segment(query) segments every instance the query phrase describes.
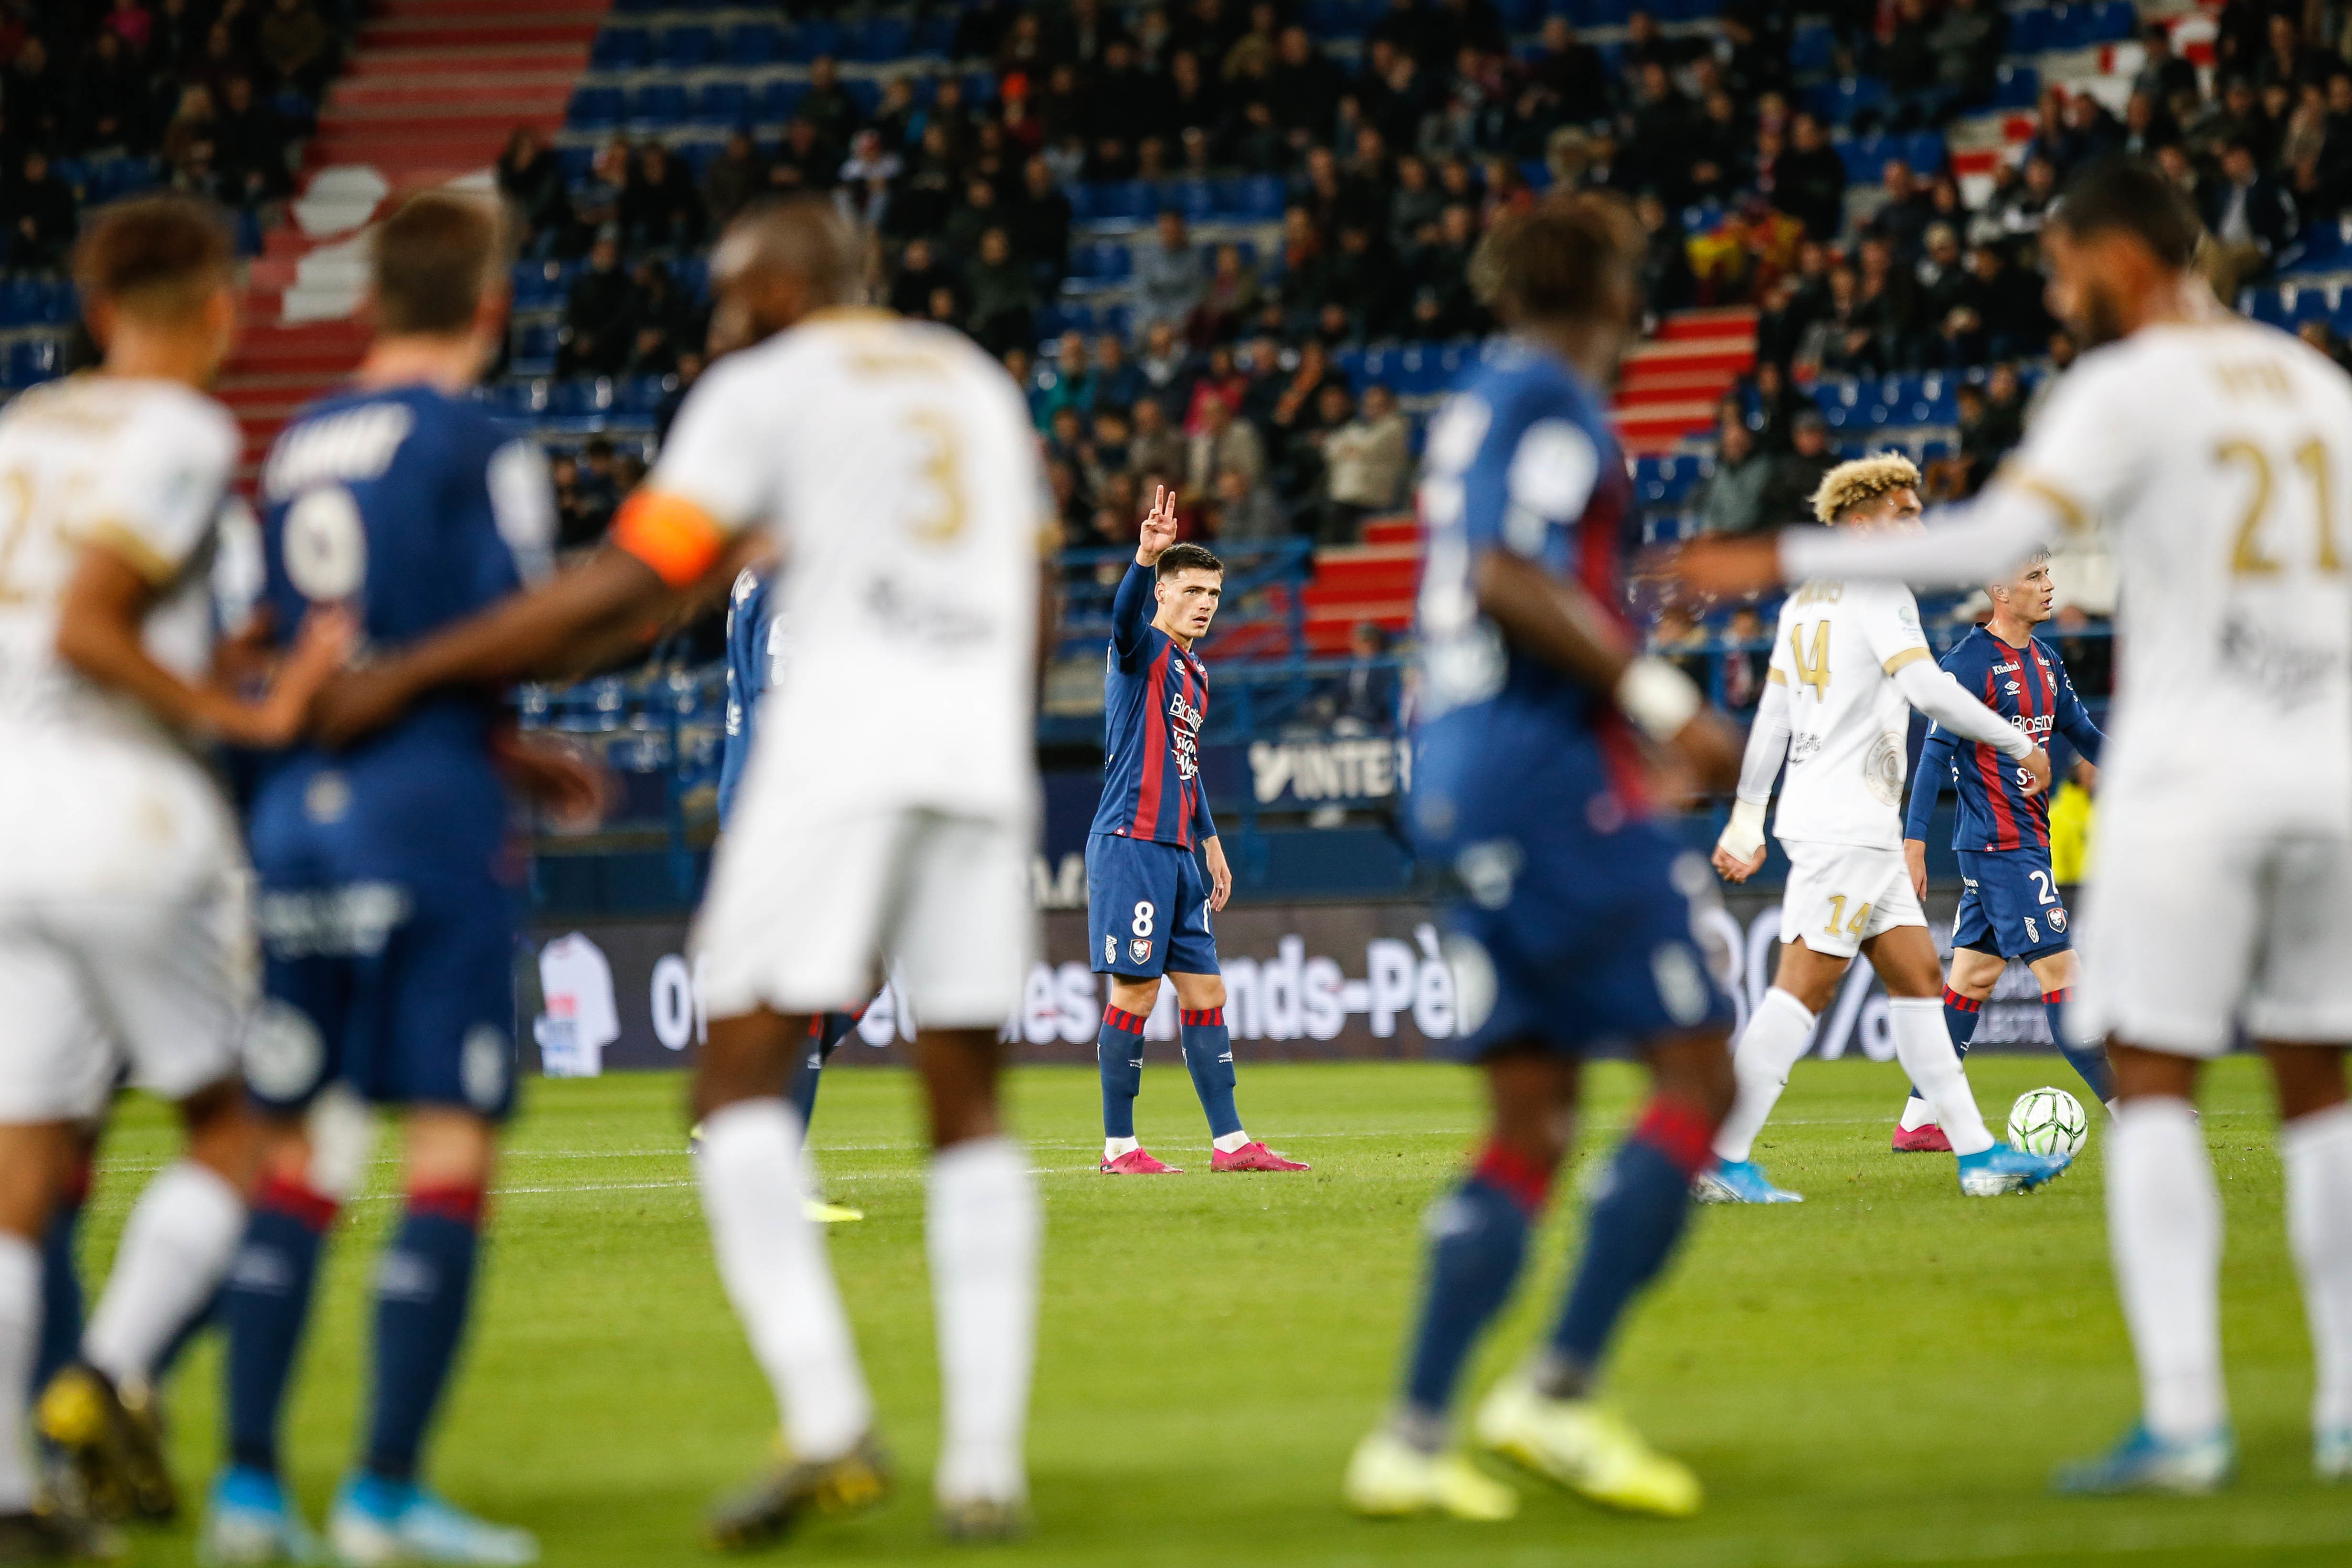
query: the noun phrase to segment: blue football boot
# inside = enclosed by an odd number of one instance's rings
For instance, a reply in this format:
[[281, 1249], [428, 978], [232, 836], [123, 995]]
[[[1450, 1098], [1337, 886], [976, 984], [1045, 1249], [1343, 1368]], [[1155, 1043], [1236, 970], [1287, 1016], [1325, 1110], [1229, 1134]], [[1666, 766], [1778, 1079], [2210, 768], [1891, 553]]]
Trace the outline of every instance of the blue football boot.
[[311, 1563], [322, 1561], [318, 1543], [277, 1478], [258, 1468], [237, 1466], [224, 1472], [214, 1484], [199, 1534], [197, 1552], [200, 1561], [209, 1565]]
[[1752, 1161], [1729, 1162], [1717, 1160], [1710, 1169], [1701, 1173], [1693, 1183], [1692, 1194], [1697, 1202], [1712, 1204], [1748, 1204], [1769, 1205], [1802, 1203], [1802, 1194], [1775, 1187], [1761, 1168]]
[[2105, 1496], [2155, 1492], [2198, 1496], [2217, 1490], [2230, 1480], [2234, 1469], [2234, 1443], [2226, 1426], [2201, 1438], [2183, 1443], [2158, 1438], [2142, 1424], [2137, 1426], [2107, 1454], [2062, 1468], [2053, 1478], [2053, 1489], [2063, 1495]]
[[521, 1568], [539, 1560], [538, 1542], [528, 1531], [493, 1524], [467, 1513], [416, 1485], [361, 1473], [347, 1479], [338, 1492], [328, 1531], [338, 1559], [351, 1568], [374, 1568], [384, 1564], [421, 1563], [477, 1565], [480, 1568]]
[[2021, 1151], [2000, 1142], [1977, 1153], [1958, 1157], [1958, 1184], [1965, 1195], [1982, 1197], [2027, 1193], [2063, 1173], [2071, 1163], [2072, 1155], [2040, 1155]]

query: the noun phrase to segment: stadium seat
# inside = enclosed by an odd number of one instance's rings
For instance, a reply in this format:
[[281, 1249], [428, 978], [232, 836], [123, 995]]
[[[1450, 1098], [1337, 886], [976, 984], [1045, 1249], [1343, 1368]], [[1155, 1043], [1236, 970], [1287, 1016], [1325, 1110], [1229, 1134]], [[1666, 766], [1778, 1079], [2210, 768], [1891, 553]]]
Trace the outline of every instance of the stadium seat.
[[625, 70], [645, 68], [652, 59], [652, 40], [648, 29], [634, 26], [608, 27], [600, 32], [592, 47], [590, 61], [592, 68], [606, 70]]
[[773, 23], [751, 22], [736, 25], [729, 33], [726, 47], [726, 63], [740, 67], [764, 66], [777, 61], [783, 54], [783, 41], [781, 28]]
[[2099, 0], [2086, 8], [2092, 13], [2089, 37], [2090, 42], [2119, 42], [2131, 38], [2138, 29], [2137, 9], [2131, 0]]
[[803, 81], [772, 79], [762, 83], [758, 90], [756, 118], [760, 123], [783, 123], [792, 119], [807, 90], [807, 84]]
[[793, 29], [786, 43], [785, 58], [807, 63], [820, 57], [838, 58], [845, 50], [841, 30], [831, 21], [819, 17], [810, 17], [799, 21]]
[[1160, 208], [1173, 207], [1183, 214], [1189, 223], [1205, 222], [1214, 216], [1216, 207], [1212, 183], [1204, 178], [1170, 180], [1160, 184], [1155, 195], [1155, 207]]
[[685, 123], [689, 116], [686, 89], [682, 85], [657, 82], [640, 87], [630, 95], [626, 119], [631, 129], [641, 132], [659, 131]]
[[2027, 6], [2011, 11], [2009, 34], [2006, 43], [2007, 52], [2014, 57], [2037, 55], [2053, 47], [2051, 7]]
[[917, 23], [910, 47], [911, 53], [919, 57], [944, 58], [949, 54], [958, 20], [953, 15], [931, 15]]
[[1931, 174], [1942, 169], [1946, 160], [1946, 145], [1942, 134], [1932, 130], [1912, 133], [1904, 142], [1904, 156], [1914, 171], [1925, 174]]
[[698, 69], [709, 63], [716, 46], [713, 30], [705, 25], [671, 26], [660, 34], [655, 47], [655, 58], [659, 64], [674, 69]]
[[705, 84], [695, 96], [693, 121], [701, 125], [729, 128], [748, 123], [751, 118], [751, 96], [748, 85], [739, 80], [716, 80]]
[[1995, 109], [2032, 109], [2037, 104], [2041, 79], [2037, 68], [2030, 64], [2004, 62], [1996, 68], [1996, 82], [1992, 104]]
[[552, 373], [560, 330], [553, 321], [520, 322], [515, 327], [514, 342], [509, 363], [509, 374], [521, 376], [543, 376]]
[[1800, 75], [1823, 74], [1833, 68], [1835, 36], [1832, 28], [1824, 24], [1801, 25], [1794, 33], [1790, 56], [1790, 66]]
[[600, 86], [583, 86], [572, 91], [566, 117], [568, 125], [583, 130], [606, 130], [616, 126], [622, 119], [624, 105], [622, 90], [616, 87]]
[[868, 17], [859, 28], [848, 52], [854, 59], [877, 63], [902, 58], [912, 51], [913, 26], [909, 19], [902, 16], [881, 15]]

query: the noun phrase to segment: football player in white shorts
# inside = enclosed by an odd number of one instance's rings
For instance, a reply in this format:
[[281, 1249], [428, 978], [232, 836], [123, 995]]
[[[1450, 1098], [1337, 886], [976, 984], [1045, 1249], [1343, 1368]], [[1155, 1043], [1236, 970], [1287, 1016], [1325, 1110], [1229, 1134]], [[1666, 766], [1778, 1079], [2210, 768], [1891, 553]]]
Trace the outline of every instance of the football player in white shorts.
[[241, 442], [232, 416], [204, 395], [234, 340], [232, 254], [219, 214], [187, 198], [154, 196], [105, 209], [77, 247], [75, 270], [90, 328], [107, 353], [102, 370], [26, 392], [0, 415], [0, 1562], [78, 1556], [90, 1542], [77, 1521], [37, 1505], [23, 1442], [41, 1287], [37, 1244], [89, 1122], [102, 1114], [121, 1076], [179, 1104], [188, 1132], [184, 1155], [154, 1176], [136, 1204], [77, 1362], [59, 1373], [40, 1399], [40, 1426], [76, 1459], [93, 1510], [112, 1518], [167, 1518], [176, 1504], [147, 1388], [160, 1354], [217, 1285], [241, 1234], [256, 1144], [236, 1071], [252, 975], [244, 861], [231, 809], [192, 745], [215, 739], [266, 746], [291, 737], [316, 687], [344, 656], [348, 629], [324, 618], [309, 631], [267, 698], [247, 701], [214, 684], [209, 572]]
[[1037, 828], [1033, 710], [1041, 626], [1040, 529], [1050, 513], [1025, 403], [1004, 372], [961, 334], [856, 306], [863, 241], [821, 197], [767, 204], [735, 220], [713, 254], [714, 333], [751, 342], [711, 366], [681, 412], [654, 471], [615, 520], [613, 548], [543, 586], [329, 689], [320, 708], [331, 732], [366, 725], [424, 690], [452, 681], [512, 678], [547, 661], [588, 630], [639, 616], [667, 591], [732, 578], [741, 545], [764, 532], [781, 555], [779, 611], [794, 628], [794, 657], [763, 702], [758, 735], [694, 933], [710, 1026], [697, 1074], [701, 1185], [723, 1279], [785, 1413], [790, 1457], [709, 1520], [713, 1542], [739, 1548], [776, 1537], [803, 1515], [870, 1507], [888, 1489], [868, 1394], [818, 1231], [778, 1194], [803, 1191], [799, 1122], [784, 1095], [814, 1014], [853, 1010], [873, 994], [877, 950], [893, 965], [916, 1016], [934, 1142], [927, 1223], [944, 1386], [943, 1452], [934, 1482], [942, 1528], [960, 1538], [1012, 1534], [1025, 1519], [1024, 1439], [1034, 1341], [1041, 1210], [1024, 1156], [1001, 1129], [996, 1094], [1000, 1026], [1017, 1006], [1037, 940], [1027, 872]]
[[[1755, 875], [1764, 861], [1764, 811], [1785, 758], [1788, 771], [1774, 829], [1791, 862], [1781, 909], [1781, 953], [1773, 982], [1734, 1048], [1739, 1098], [1715, 1136], [1716, 1165], [1698, 1178], [1697, 1194], [1707, 1202], [1778, 1203], [1801, 1200], [1774, 1186], [1751, 1158], [1753, 1144], [1857, 952], [1866, 954], [1887, 989], [1895, 1051], [1949, 1134], [1962, 1192], [1980, 1197], [2029, 1190], [2063, 1172], [2068, 1159], [2031, 1154], [1995, 1141], [1978, 1110], [1943, 1020], [1940, 966], [1900, 846], [1908, 712], [1914, 705], [1956, 734], [1992, 745], [2022, 765], [2038, 791], [2049, 783], [2049, 759], [2032, 739], [1969, 694], [1933, 659], [1907, 587], [1816, 578], [1796, 587], [1783, 603], [1765, 689], [1747, 746], [1735, 809], [1714, 854], [1716, 868], [1735, 883]], [[1812, 500], [1817, 517], [1843, 533], [1916, 527], [1920, 474], [1907, 457], [1889, 452], [1841, 464], [1825, 475]]]
[[2223, 1483], [2235, 1463], [2220, 1355], [2221, 1195], [2192, 1104], [2201, 1061], [2225, 1053], [2242, 1029], [2266, 1056], [2278, 1092], [2289, 1233], [2315, 1343], [2315, 1467], [2325, 1479], [2352, 1479], [2352, 1123], [2342, 1057], [2352, 1037], [2352, 378], [2293, 338], [2222, 311], [2190, 268], [2200, 225], [2168, 181], [2147, 166], [2113, 161], [2078, 174], [2042, 231], [2054, 306], [2088, 349], [2054, 391], [2014, 459], [1959, 521], [1900, 540], [1782, 537], [1690, 552], [1681, 574], [1698, 587], [1734, 591], [1784, 574], [1960, 584], [1987, 581], [2066, 532], [2105, 524], [2121, 574], [2116, 694], [2105, 752], [2094, 879], [2080, 921], [2085, 1033], [2106, 1036], [2119, 1100], [2106, 1144], [2108, 1221], [2120, 1294], [2142, 1378], [2142, 1419], [2112, 1452], [2059, 1473], [2065, 1491], [2205, 1490]]

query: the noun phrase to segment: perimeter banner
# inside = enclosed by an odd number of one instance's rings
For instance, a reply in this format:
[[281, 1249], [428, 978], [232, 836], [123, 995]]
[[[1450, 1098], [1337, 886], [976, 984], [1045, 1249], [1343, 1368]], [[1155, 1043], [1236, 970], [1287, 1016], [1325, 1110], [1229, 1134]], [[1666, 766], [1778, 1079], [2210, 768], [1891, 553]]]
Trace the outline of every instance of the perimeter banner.
[[[1237, 1060], [1412, 1059], [1433, 1055], [1457, 1031], [1454, 975], [1443, 957], [1436, 909], [1412, 902], [1259, 904], [1228, 909], [1214, 921]], [[536, 930], [520, 960], [518, 991], [526, 1062], [554, 1077], [677, 1067], [689, 1059], [704, 1028], [681, 922], [616, 921]], [[1091, 1063], [1105, 998], [1102, 978], [1088, 970], [1083, 911], [1050, 910], [1044, 916], [1045, 957], [1031, 969], [1019, 1014], [1004, 1026], [1016, 1060]], [[1711, 947], [1726, 955], [1741, 1022], [1767, 988], [1779, 941], [1779, 896], [1731, 889], [1711, 921]], [[1818, 1027], [1811, 1053], [1827, 1059], [1857, 1053], [1881, 1062], [1894, 1058], [1885, 993], [1866, 963], [1857, 963]], [[2023, 964], [2012, 963], [1984, 1011], [1974, 1047], [2047, 1050], [2051, 1041], [2037, 987]], [[915, 1024], [895, 984], [884, 985], [835, 1062], [902, 1060]], [[1145, 1038], [1172, 1046], [1178, 1034], [1172, 989], [1164, 984]], [[1930, 929], [1946, 952], [1957, 893], [1930, 891]]]

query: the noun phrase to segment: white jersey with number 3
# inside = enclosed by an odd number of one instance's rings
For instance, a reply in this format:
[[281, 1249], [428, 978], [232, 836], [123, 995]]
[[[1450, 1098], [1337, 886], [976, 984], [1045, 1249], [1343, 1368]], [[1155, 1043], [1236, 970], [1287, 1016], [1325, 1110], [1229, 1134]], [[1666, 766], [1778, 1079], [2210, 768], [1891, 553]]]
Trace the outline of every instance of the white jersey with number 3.
[[1786, 686], [1790, 735], [1786, 775], [1772, 828], [1779, 838], [1899, 849], [1902, 803], [1910, 705], [1892, 678], [1895, 671], [1914, 661], [1930, 658], [1913, 594], [1899, 584], [1817, 582], [1794, 586], [1781, 609], [1767, 679]]
[[2234, 319], [2209, 323], [2150, 326], [2085, 355], [2057, 386], [2003, 477], [2048, 499], [2077, 527], [2104, 517], [2114, 527], [2122, 606], [2114, 711], [2101, 763], [2103, 805], [2158, 801], [2234, 829], [2352, 835], [2352, 378], [2292, 336]]
[[774, 616], [793, 628], [793, 656], [764, 699], [748, 789], [789, 786], [795, 798], [1024, 817], [1034, 809], [1033, 691], [1041, 525], [1050, 515], [1025, 402], [1005, 372], [961, 334], [871, 310], [824, 311], [759, 346], [727, 356], [704, 374], [680, 412], [648, 487], [691, 501], [730, 532], [767, 529], [784, 558]]

